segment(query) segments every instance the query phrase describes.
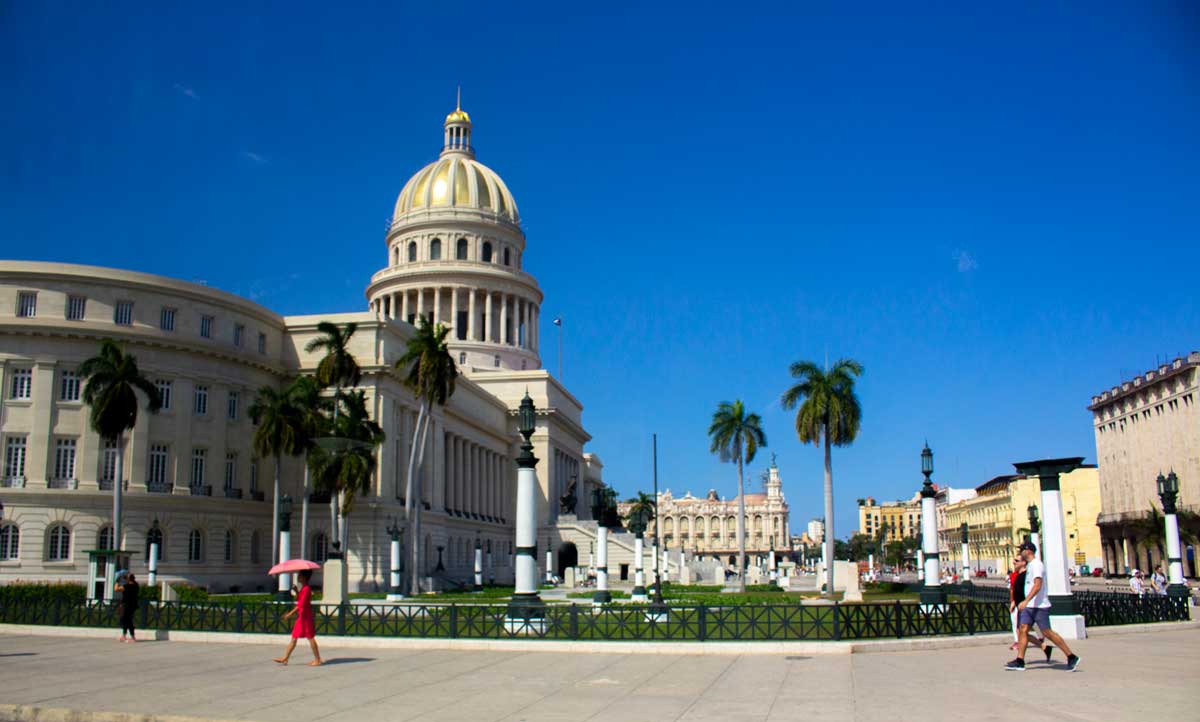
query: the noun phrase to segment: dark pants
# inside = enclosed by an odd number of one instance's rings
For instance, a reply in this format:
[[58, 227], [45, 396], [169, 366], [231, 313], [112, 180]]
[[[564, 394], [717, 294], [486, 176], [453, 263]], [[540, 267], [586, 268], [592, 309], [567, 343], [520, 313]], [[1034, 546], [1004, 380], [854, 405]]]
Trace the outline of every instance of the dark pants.
[[122, 633], [124, 635], [134, 636], [134, 616], [137, 609], [123, 609], [120, 617], [120, 621]]

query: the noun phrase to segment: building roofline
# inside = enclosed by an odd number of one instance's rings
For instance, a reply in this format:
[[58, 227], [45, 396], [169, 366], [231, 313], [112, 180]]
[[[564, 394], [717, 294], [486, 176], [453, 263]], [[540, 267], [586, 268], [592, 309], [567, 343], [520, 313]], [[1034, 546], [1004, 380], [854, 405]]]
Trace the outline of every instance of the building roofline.
[[1181, 356], [1168, 363], [1146, 372], [1096, 395], [1092, 396], [1092, 402], [1087, 408], [1092, 411], [1125, 398], [1138, 392], [1148, 385], [1152, 385], [1186, 372], [1191, 369], [1200, 366], [1200, 351], [1193, 351], [1185, 356]]

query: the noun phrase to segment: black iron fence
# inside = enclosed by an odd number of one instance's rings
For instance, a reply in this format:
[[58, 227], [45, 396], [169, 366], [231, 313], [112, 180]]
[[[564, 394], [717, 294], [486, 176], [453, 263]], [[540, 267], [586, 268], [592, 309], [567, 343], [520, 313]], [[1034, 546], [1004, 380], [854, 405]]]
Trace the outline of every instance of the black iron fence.
[[[1125, 593], [1086, 591], [1073, 592], [1078, 612], [1085, 618], [1087, 626], [1091, 627], [1176, 621], [1187, 621], [1190, 617], [1190, 598], [1148, 594], [1140, 595]], [[1007, 608], [1009, 593], [1007, 588], [993, 585], [955, 584], [946, 586], [948, 596], [993, 603], [1003, 603]]]
[[[536, 608], [531, 619], [512, 617], [506, 605], [462, 604], [351, 604], [315, 607], [317, 633], [323, 635], [500, 639], [505, 638], [536, 638], [566, 640], [740, 641], [860, 640], [1001, 632], [1010, 628], [1007, 607], [999, 604], [969, 600], [928, 607], [912, 602], [812, 605], [786, 604], [725, 606], [692, 605], [672, 606], [664, 614], [647, 605], [607, 605], [549, 604]], [[288, 634], [292, 626], [281, 619], [291, 605], [267, 602], [142, 603], [137, 621], [143, 629], [216, 632]], [[0, 606], [0, 623], [117, 628], [116, 606], [108, 602], [47, 601], [43, 603], [14, 603]]]

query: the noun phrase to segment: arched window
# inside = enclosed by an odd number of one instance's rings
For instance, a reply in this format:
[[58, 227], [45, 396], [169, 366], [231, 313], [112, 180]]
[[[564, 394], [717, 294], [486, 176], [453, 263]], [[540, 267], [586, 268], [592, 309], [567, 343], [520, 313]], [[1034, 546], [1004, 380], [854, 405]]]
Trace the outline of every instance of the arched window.
[[400, 251], [399, 247], [395, 247], [393, 255], [393, 265], [399, 265], [400, 261]]
[[466, 352], [460, 352], [458, 362], [460, 366], [466, 364]]
[[146, 537], [146, 547], [145, 558], [149, 561], [151, 554], [151, 544], [158, 544], [158, 560], [162, 561], [164, 557], [165, 548], [162, 530], [156, 526], [152, 526], [147, 532]]
[[503, 264], [506, 266], [510, 265], [510, 249], [506, 247], [503, 252]]
[[468, 241], [464, 237], [457, 240], [456, 255], [456, 260], [467, 260], [468, 256]]
[[188, 541], [188, 562], [199, 562], [203, 561], [204, 550], [203, 547], [203, 536], [201, 531], [197, 529], [190, 530]]
[[70, 550], [71, 533], [68, 527], [63, 524], [56, 524], [50, 528], [48, 538], [48, 561], [69, 561], [71, 557]]
[[96, 548], [102, 550], [109, 550], [114, 548], [112, 534], [113, 536], [113, 527], [106, 525], [99, 529], [97, 536]]
[[441, 260], [441, 240], [436, 238], [430, 242], [430, 260]]
[[483, 262], [487, 263], [491, 263], [493, 258], [493, 247], [490, 241], [483, 244], [483, 251], [482, 258]]
[[313, 535], [311, 542], [311, 560], [317, 563], [324, 563], [328, 558], [328, 540], [326, 534], [319, 532]]
[[250, 540], [250, 561], [253, 563], [259, 563], [260, 559], [260, 539], [261, 539], [259, 531], [256, 530], [252, 532]]
[[19, 528], [14, 524], [8, 524], [0, 525], [0, 561], [11, 560], [15, 560], [19, 558]]
[[407, 251], [408, 262], [415, 262], [417, 259], [417, 246], [416, 242], [410, 242], [408, 246], [408, 253]]
[[236, 538], [234, 532], [231, 530], [226, 530], [224, 537], [224, 561], [228, 563], [234, 562], [236, 557]]

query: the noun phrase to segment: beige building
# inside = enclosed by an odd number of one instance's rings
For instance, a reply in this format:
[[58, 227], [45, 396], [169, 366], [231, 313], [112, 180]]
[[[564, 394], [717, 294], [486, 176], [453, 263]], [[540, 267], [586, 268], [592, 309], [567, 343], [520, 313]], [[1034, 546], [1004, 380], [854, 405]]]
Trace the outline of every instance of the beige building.
[[[1106, 571], [1111, 574], [1127, 574], [1132, 568], [1151, 569], [1164, 559], [1164, 551], [1155, 543], [1143, 543], [1144, 533], [1139, 527], [1152, 507], [1162, 512], [1156, 486], [1157, 475], [1174, 470], [1179, 479], [1178, 509], [1200, 514], [1200, 414], [1196, 411], [1200, 396], [1200, 352], [1192, 352], [1092, 397], [1089, 409], [1093, 415], [1102, 502], [1098, 522], [1102, 536]], [[1183, 549], [1184, 571], [1190, 576], [1197, 576], [1195, 547], [1188, 546]], [[1181, 514], [1181, 527], [1200, 535], [1200, 527]]]
[[[722, 499], [711, 489], [704, 498], [694, 496], [689, 492], [677, 498], [668, 490], [659, 493], [658, 502], [662, 535], [666, 549], [688, 551], [697, 559], [714, 559], [736, 567], [738, 498]], [[763, 493], [747, 493], [745, 499], [746, 525], [746, 550], [748, 558], [765, 556], [772, 549], [781, 554], [790, 549], [789, 514], [778, 469], [773, 462], [769, 470]], [[647, 544], [654, 544], [656, 525], [652, 523], [646, 534]], [[629, 503], [623, 502], [618, 505], [618, 511], [624, 518], [628, 513]]]
[[[0, 447], [4, 453], [0, 490], [6, 514], [0, 529], [0, 580], [83, 579], [87, 572], [87, 550], [111, 546], [111, 487], [120, 482], [126, 490], [122, 547], [137, 554], [133, 568], [144, 571], [150, 538], [162, 540], [161, 575], [208, 585], [216, 590], [265, 588], [271, 548], [273, 460], [255, 457], [248, 411], [260, 386], [279, 387], [293, 376], [312, 372], [320, 358], [303, 350], [321, 320], [359, 325], [351, 342], [371, 414], [387, 434], [370, 493], [358, 500], [348, 522], [351, 589], [381, 589], [389, 572], [386, 526], [404, 508], [404, 478], [418, 407], [394, 366], [421, 315], [452, 328], [450, 347], [463, 375], [447, 406], [435, 409], [425, 457], [422, 528], [423, 572], [452, 581], [471, 577], [475, 539], [491, 550], [489, 577], [512, 579], [517, 404], [528, 389], [539, 411], [533, 451], [537, 457], [539, 539], [555, 537], [561, 497], [572, 484], [583, 492], [602, 484], [600, 459], [587, 452], [582, 403], [541, 366], [539, 327], [541, 292], [534, 277], [521, 270], [527, 246], [515, 200], [500, 177], [475, 159], [469, 116], [458, 108], [445, 119], [442, 155], [403, 185], [380, 253], [386, 265], [368, 280], [363, 311], [286, 317], [234, 294], [165, 277], [100, 267], [34, 262], [0, 262]], [[166, 398], [159, 414], [142, 413], [123, 450], [107, 447], [89, 427], [77, 368], [108, 337], [122, 344]], [[296, 499], [290, 555], [321, 559], [329, 549], [329, 513], [319, 493], [306, 506], [301, 463], [285, 458], [281, 473], [284, 491]], [[125, 479], [114, 479], [116, 454], [124, 453]]]
[[918, 493], [910, 500], [879, 503], [872, 497], [866, 497], [859, 506], [859, 533], [873, 539], [882, 534], [885, 542], [919, 536], [921, 532], [921, 501]]
[[[947, 555], [944, 561], [950, 568], [961, 569], [963, 564], [961, 549], [961, 523], [967, 522], [971, 569], [992, 573], [1008, 573], [1017, 546], [1030, 534], [1029, 506], [1040, 506], [1040, 481], [1035, 477], [1007, 475], [994, 478], [977, 487], [975, 497], [944, 505], [939, 524], [939, 546]], [[1066, 533], [1066, 552], [1069, 563], [1077, 569], [1084, 566], [1094, 568], [1102, 563], [1099, 529], [1093, 521], [1100, 508], [1099, 477], [1096, 466], [1085, 466], [1061, 476], [1060, 484]]]

